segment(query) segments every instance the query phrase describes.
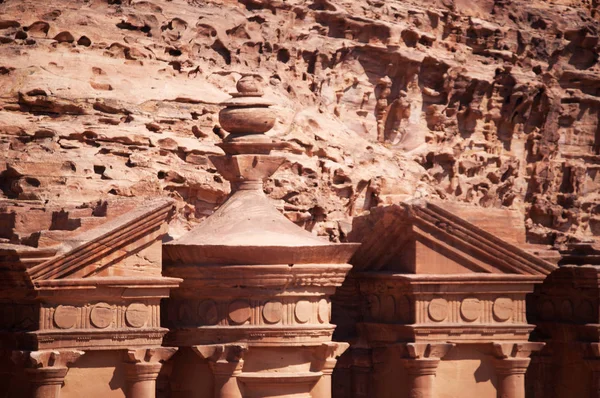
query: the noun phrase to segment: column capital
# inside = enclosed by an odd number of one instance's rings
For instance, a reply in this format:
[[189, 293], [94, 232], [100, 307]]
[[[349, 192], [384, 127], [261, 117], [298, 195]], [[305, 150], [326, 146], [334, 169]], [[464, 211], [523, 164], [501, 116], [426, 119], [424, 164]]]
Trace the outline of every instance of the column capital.
[[436, 343], [406, 343], [404, 347], [405, 349], [403, 355], [404, 359], [413, 359], [420, 360], [424, 359], [435, 360], [439, 360], [446, 356], [451, 349], [455, 346], [455, 344], [442, 342]]
[[211, 345], [201, 345], [191, 346], [192, 350], [202, 358], [212, 362], [238, 362], [242, 360], [245, 353], [248, 349], [247, 344], [213, 344]]
[[545, 345], [545, 343], [539, 342], [492, 342], [491, 345], [492, 355], [496, 358], [501, 360], [515, 358], [529, 358], [532, 352], [540, 351]]
[[427, 358], [423, 359], [407, 358], [403, 358], [402, 361], [408, 374], [414, 376], [435, 375], [439, 364], [440, 360], [439, 358]]
[[496, 358], [494, 362], [495, 368], [498, 375], [512, 375], [525, 374], [529, 365], [531, 361], [531, 358], [510, 358], [500, 359]]
[[86, 352], [75, 350], [42, 350], [38, 351], [13, 351], [11, 358], [15, 364], [23, 364], [26, 368], [31, 369], [60, 368], [66, 368], [80, 358]]
[[312, 367], [311, 371], [321, 371], [324, 373], [331, 374], [337, 362], [337, 358], [343, 354], [349, 348], [349, 343], [343, 342], [326, 342], [317, 347], [313, 355]]
[[162, 363], [171, 358], [179, 348], [173, 347], [151, 347], [149, 348], [135, 348], [127, 350], [124, 362], [126, 363], [126, 379], [131, 382], [150, 381], [155, 381], [159, 374], [162, 367]]
[[202, 358], [207, 360], [215, 375], [223, 374], [230, 375], [234, 373], [241, 372], [243, 364], [243, 357], [248, 348], [246, 344], [215, 344], [213, 345], [201, 345], [191, 346], [192, 350]]
[[32, 396], [35, 398], [56, 398], [59, 396], [61, 387], [68, 372], [68, 367], [82, 356], [85, 352], [74, 350], [41, 350], [39, 351], [13, 351], [11, 358], [16, 365], [25, 367], [25, 371], [32, 386]]
[[143, 363], [151, 364], [162, 363], [167, 361], [177, 352], [178, 348], [176, 347], [146, 347], [144, 348], [133, 348], [127, 350], [125, 362], [132, 364], [145, 364]]

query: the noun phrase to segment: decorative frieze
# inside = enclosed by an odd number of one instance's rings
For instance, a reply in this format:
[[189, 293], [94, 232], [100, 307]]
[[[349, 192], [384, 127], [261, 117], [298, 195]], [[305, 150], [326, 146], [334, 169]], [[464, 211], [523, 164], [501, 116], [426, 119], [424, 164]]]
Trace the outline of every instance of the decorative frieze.
[[41, 310], [40, 330], [61, 330], [66, 331], [80, 329], [102, 330], [119, 329], [129, 329], [156, 328], [160, 327], [160, 309], [158, 303], [148, 303], [140, 302], [111, 304], [106, 302], [97, 302], [80, 305], [69, 305], [43, 306]]
[[262, 326], [329, 325], [331, 310], [331, 304], [328, 298], [313, 296], [303, 297], [283, 296], [274, 298], [270, 297], [249, 299], [245, 298], [180, 300], [172, 299], [169, 311], [169, 324], [176, 327], [195, 326]]
[[525, 297], [532, 289], [533, 283], [539, 280], [538, 276], [480, 274], [442, 275], [420, 275], [382, 273], [360, 273], [359, 284], [363, 299], [362, 312], [369, 331], [369, 338], [378, 341], [409, 341], [417, 337], [430, 341], [438, 341], [448, 338], [459, 340], [487, 340], [491, 338], [503, 340], [521, 338], [529, 333], [533, 327], [527, 323]]

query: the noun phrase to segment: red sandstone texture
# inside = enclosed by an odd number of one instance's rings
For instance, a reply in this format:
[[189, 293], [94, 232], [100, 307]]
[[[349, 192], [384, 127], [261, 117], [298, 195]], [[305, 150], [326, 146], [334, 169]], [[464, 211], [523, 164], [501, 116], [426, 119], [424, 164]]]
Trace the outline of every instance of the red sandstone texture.
[[375, 206], [419, 198], [471, 203], [485, 208], [507, 206], [519, 212], [527, 228], [527, 242], [562, 247], [569, 243], [588, 240], [600, 232], [597, 187], [599, 136], [598, 18], [595, 2], [455, 1], [182, 1], [129, 1], [121, 0], [61, 1], [5, 0], [0, 3], [0, 180], [3, 195], [1, 236], [4, 242], [40, 245], [35, 218], [51, 220], [62, 209], [65, 222], [78, 218], [87, 223], [91, 216], [71, 209], [88, 202], [90, 210], [103, 205], [102, 201], [115, 198], [169, 196], [177, 200], [177, 213], [170, 225], [170, 235], [177, 239], [223, 202], [230, 188], [207, 158], [223, 152], [215, 145], [225, 134], [219, 124], [216, 104], [228, 97], [241, 73], [254, 73], [263, 79], [267, 98], [275, 102], [278, 120], [271, 133], [288, 143], [287, 163], [267, 181], [266, 191], [288, 218], [309, 230], [334, 240], [345, 240], [354, 218]]

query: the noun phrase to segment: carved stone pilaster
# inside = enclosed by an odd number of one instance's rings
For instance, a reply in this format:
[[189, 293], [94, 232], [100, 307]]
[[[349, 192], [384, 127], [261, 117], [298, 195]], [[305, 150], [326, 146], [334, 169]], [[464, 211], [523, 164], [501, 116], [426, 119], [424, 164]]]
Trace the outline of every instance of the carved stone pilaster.
[[68, 372], [68, 366], [73, 363], [82, 356], [85, 352], [73, 350], [43, 350], [41, 351], [17, 351], [13, 352], [13, 361], [18, 363], [20, 362], [24, 364], [26, 373], [31, 387], [31, 398], [58, 398], [65, 378]]
[[372, 353], [370, 348], [362, 347], [354, 347], [351, 349], [352, 361], [352, 378], [353, 398], [367, 398], [371, 397], [370, 391], [372, 371], [373, 367], [372, 360]]
[[151, 398], [155, 397], [156, 391], [156, 380], [162, 367], [162, 363], [171, 358], [177, 350], [177, 348], [171, 347], [157, 347], [151, 348], [131, 349], [127, 351], [126, 358], [126, 394], [127, 398]]
[[407, 343], [404, 347], [403, 359], [402, 360], [409, 377], [409, 397], [434, 398], [434, 382], [438, 366], [440, 361], [450, 350], [455, 344], [443, 343]]
[[505, 342], [507, 343], [492, 343], [492, 353], [496, 359], [494, 363], [496, 370], [498, 382], [498, 397], [503, 398], [525, 398], [525, 374], [531, 361], [529, 357], [532, 352], [539, 351], [544, 347], [545, 343], [535, 343], [531, 342], [515, 343]]
[[526, 382], [526, 396], [533, 398], [552, 398], [556, 397], [555, 386], [551, 383], [546, 382], [549, 380], [557, 380], [558, 376], [558, 371], [561, 364], [554, 356], [551, 346], [545, 346], [544, 349], [538, 352], [533, 352], [531, 356], [531, 362]]
[[192, 346], [192, 350], [198, 354], [201, 358], [208, 360], [209, 365], [213, 373], [215, 383], [214, 390], [214, 398], [241, 398], [242, 396], [238, 385], [237, 376], [242, 372], [243, 364], [243, 355], [248, 349], [246, 344], [216, 344], [214, 345], [200, 345]]
[[584, 352], [586, 353], [585, 360], [586, 364], [590, 369], [592, 373], [591, 388], [591, 397], [600, 397], [600, 343], [588, 343], [584, 345]]
[[311, 367], [311, 371], [320, 372], [323, 374], [313, 389], [311, 395], [314, 398], [331, 398], [332, 394], [332, 374], [337, 362], [337, 358], [343, 354], [349, 346], [349, 344], [344, 342], [327, 342], [329, 343], [324, 343], [316, 349]]

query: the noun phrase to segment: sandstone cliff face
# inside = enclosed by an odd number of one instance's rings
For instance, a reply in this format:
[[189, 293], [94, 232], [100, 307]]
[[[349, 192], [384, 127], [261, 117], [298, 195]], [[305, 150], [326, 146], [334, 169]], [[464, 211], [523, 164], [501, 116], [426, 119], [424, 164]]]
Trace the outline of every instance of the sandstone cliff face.
[[272, 133], [289, 142], [288, 161], [269, 181], [265, 190], [291, 220], [333, 240], [344, 240], [351, 228], [352, 218], [377, 205], [421, 198], [466, 202], [485, 207], [509, 207], [522, 210], [530, 242], [559, 246], [600, 235], [599, 167], [600, 163], [600, 75], [598, 71], [598, 16], [595, 2], [579, 1], [528, 2], [522, 1], [337, 1], [200, 0], [146, 1], [105, 0], [73, 1], [0, 0], [0, 185], [2, 197], [0, 238], [5, 242], [39, 245], [31, 227], [40, 216], [51, 229], [54, 212], [65, 220], [78, 217], [76, 208], [88, 218], [105, 202], [124, 197], [170, 196], [178, 200], [178, 213], [171, 225], [171, 236], [179, 236], [218, 206], [230, 191], [227, 183], [217, 173], [207, 157], [222, 152], [214, 144], [224, 136], [218, 124], [218, 103], [226, 99], [241, 74], [253, 73], [263, 80], [268, 97], [277, 103], [278, 123]]

